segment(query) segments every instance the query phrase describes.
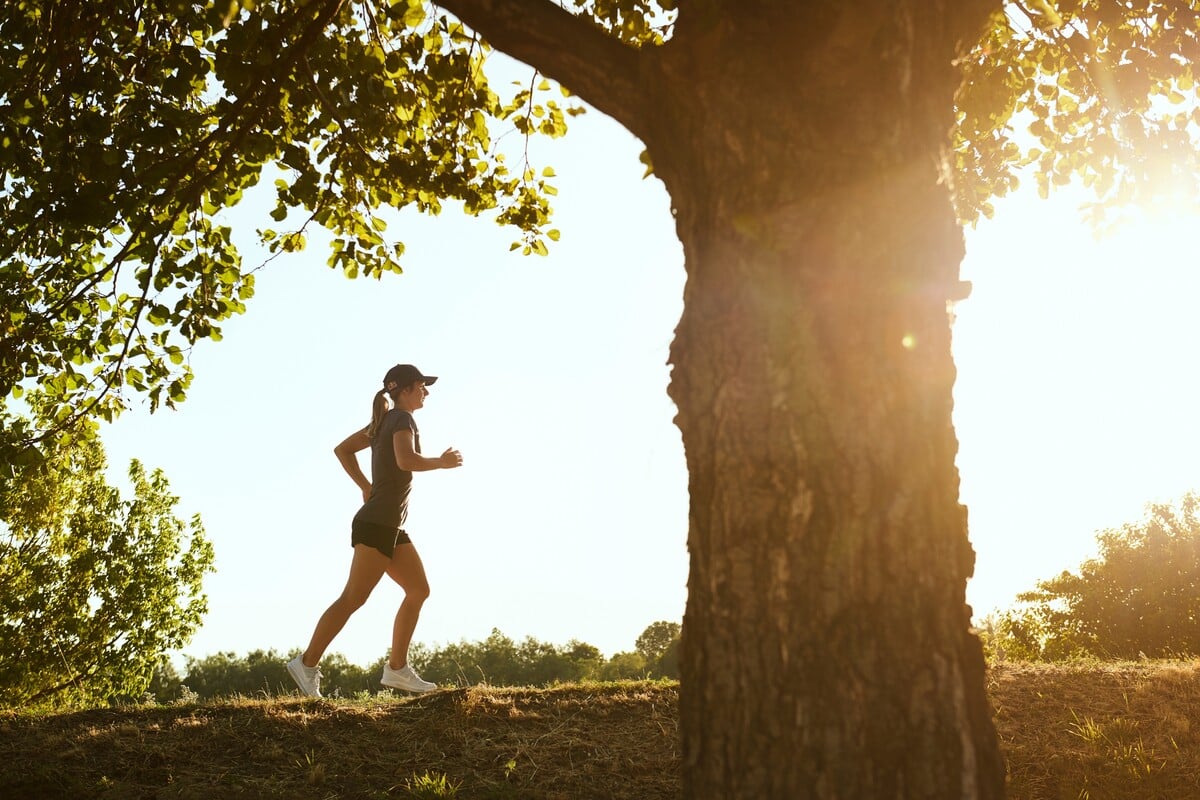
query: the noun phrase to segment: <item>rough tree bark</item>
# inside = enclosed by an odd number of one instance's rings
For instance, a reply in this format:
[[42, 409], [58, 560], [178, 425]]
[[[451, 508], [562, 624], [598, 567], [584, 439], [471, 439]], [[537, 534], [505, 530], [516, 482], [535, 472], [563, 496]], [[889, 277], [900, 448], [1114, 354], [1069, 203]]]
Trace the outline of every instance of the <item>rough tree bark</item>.
[[685, 797], [693, 798], [1002, 798], [1004, 773], [986, 696], [981, 646], [969, 631], [964, 587], [974, 565], [958, 489], [951, 411], [954, 374], [947, 303], [962, 296], [957, 273], [964, 246], [950, 203], [945, 154], [953, 121], [954, 58], [978, 32], [995, 0], [867, 0], [853, 4], [701, 0], [683, 5], [673, 38], [665, 47], [634, 52], [544, 1], [448, 0], [440, 3], [496, 46], [552, 76], [640, 136], [671, 196], [686, 260], [685, 307], [672, 348], [672, 387], [689, 468], [691, 566], [681, 662]]

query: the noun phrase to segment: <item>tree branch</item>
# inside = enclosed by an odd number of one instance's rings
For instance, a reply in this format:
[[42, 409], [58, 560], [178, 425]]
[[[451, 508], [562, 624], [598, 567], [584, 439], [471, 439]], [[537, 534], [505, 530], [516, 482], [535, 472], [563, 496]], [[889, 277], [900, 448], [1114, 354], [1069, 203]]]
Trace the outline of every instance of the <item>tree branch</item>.
[[648, 52], [624, 44], [586, 19], [567, 12], [547, 0], [433, 0], [436, 4], [457, 17], [495, 48], [531, 66], [562, 84], [592, 106], [615, 119], [636, 135], [641, 135], [646, 125], [645, 112]]

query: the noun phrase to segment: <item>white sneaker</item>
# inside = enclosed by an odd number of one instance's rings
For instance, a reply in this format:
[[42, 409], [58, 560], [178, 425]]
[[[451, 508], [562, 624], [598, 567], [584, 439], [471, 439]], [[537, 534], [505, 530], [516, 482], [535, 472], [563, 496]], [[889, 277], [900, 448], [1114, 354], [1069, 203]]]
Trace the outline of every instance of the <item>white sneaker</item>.
[[320, 667], [309, 667], [303, 664], [302, 658], [299, 654], [285, 665], [288, 671], [303, 695], [311, 697], [322, 697], [319, 687], [321, 676]]
[[398, 670], [394, 670], [385, 663], [381, 680], [382, 685], [390, 688], [399, 689], [411, 692], [422, 693], [433, 691], [438, 688], [436, 684], [422, 679], [408, 664]]

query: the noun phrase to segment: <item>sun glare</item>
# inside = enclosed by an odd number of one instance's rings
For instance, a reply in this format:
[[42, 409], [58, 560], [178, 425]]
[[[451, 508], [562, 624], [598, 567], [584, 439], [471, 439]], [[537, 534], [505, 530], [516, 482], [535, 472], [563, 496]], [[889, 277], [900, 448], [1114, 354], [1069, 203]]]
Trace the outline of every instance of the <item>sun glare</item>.
[[963, 276], [974, 284], [972, 296], [955, 308], [954, 347], [959, 376], [955, 392], [955, 422], [960, 441], [959, 465], [978, 566], [967, 595], [978, 614], [1010, 605], [1015, 594], [1092, 556], [1096, 531], [1139, 520], [1147, 502], [1175, 500], [1187, 490], [1200, 490], [1200, 411], [1196, 353], [1200, 340], [1200, 261], [1194, 241], [1200, 217], [1182, 212], [1134, 215], [1112, 234], [1096, 239], [1068, 198], [1040, 202], [1011, 198], [995, 222], [969, 233]]

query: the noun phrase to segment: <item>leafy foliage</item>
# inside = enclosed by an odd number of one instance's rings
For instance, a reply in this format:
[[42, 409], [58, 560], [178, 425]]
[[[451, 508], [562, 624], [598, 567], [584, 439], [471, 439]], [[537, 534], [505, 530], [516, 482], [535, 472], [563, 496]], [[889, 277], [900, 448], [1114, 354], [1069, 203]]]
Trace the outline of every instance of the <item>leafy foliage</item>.
[[[200, 658], [188, 658], [185, 677], [180, 682], [200, 698], [209, 699], [217, 697], [271, 695], [292, 690], [294, 684], [284, 665], [296, 652], [283, 655], [272, 649], [267, 651], [255, 650], [240, 658], [234, 652], [223, 652]], [[382, 670], [383, 659], [365, 668], [350, 664], [341, 654], [330, 654], [322, 662], [322, 693], [328, 696], [351, 697], [361, 692], [379, 690], [378, 678]], [[157, 698], [161, 700], [178, 699], [178, 692]]]
[[1200, 136], [1200, 90], [1194, 65], [1200, 61], [1200, 33], [1195, 24], [1200, 8], [1196, 0], [1039, 0], [1006, 3], [963, 67], [965, 79], [957, 99], [959, 124], [955, 135], [958, 174], [957, 199], [960, 217], [969, 220], [994, 213], [990, 198], [1004, 195], [1018, 185], [1018, 173], [1029, 166], [1042, 196], [1078, 177], [1096, 196], [1089, 213], [1096, 224], [1119, 218], [1119, 208], [1134, 205], [1146, 208], [1196, 201], [1200, 183], [1197, 141]]
[[[535, 73], [509, 97], [499, 96], [485, 76], [489, 45], [426, 0], [210, 0], [193, 4], [170, 0], [42, 3], [14, 0], [0, 14], [0, 454], [15, 469], [37, 457], [25, 450], [80, 418], [111, 419], [141, 393], [153, 408], [183, 401], [191, 384], [190, 349], [197, 341], [220, 338], [222, 321], [243, 312], [254, 291], [254, 270], [244, 267], [228, 217], [251, 188], [273, 181], [274, 208], [257, 233], [275, 255], [303, 250], [314, 224], [332, 233], [328, 264], [352, 277], [400, 271], [403, 243], [387, 237], [382, 209], [411, 207], [435, 215], [450, 201], [472, 214], [487, 212], [521, 232], [513, 248], [542, 255], [559, 233], [550, 227], [551, 169], [535, 170], [525, 151], [511, 168], [497, 143], [505, 134], [560, 136], [580, 107], [561, 100], [552, 84]], [[1195, 62], [1200, 53], [1195, 0], [1039, 0], [1006, 4], [963, 67], [965, 81], [958, 98], [956, 197], [963, 220], [993, 213], [989, 199], [1014, 189], [1021, 171], [1033, 169], [1043, 193], [1077, 175], [1097, 192], [1096, 215], [1114, 203], [1194, 196], [1198, 166]], [[674, 0], [570, 0], [562, 5], [632, 47], [655, 47], [672, 37], [678, 12]], [[35, 412], [17, 402], [24, 390], [37, 386], [47, 401]], [[687, 9], [715, 25], [723, 11], [707, 2]]]
[[1200, 650], [1200, 495], [1186, 494], [1177, 505], [1151, 504], [1143, 521], [1098, 533], [1099, 556], [1084, 562], [1077, 572], [1064, 571], [1060, 576], [1037, 583], [1037, 588], [1017, 597], [1024, 605], [1000, 616], [994, 623], [994, 650], [1001, 647], [1008, 656], [1033, 660], [1058, 660], [1082, 656], [1116, 659], [1156, 658], [1196, 655]]
[[677, 13], [677, 0], [567, 0], [561, 5], [575, 13], [587, 15], [611, 35], [625, 43], [637, 47], [662, 45], [669, 39]]
[[46, 702], [103, 702], [119, 697], [137, 697], [145, 690], [164, 650], [181, 647], [198, 627], [207, 604], [201, 589], [202, 577], [212, 569], [213, 553], [198, 516], [186, 524], [172, 513], [177, 502], [161, 472], [148, 473], [140, 463], [132, 461], [128, 473], [134, 497], [127, 500], [104, 480], [105, 458], [99, 444], [86, 439], [50, 456], [0, 497], [0, 639], [0, 707]]
[[131, 701], [143, 701], [156, 702], [162, 699], [179, 699], [184, 693], [182, 680], [169, 657], [164, 654], [155, 665], [150, 680], [143, 695], [137, 698], [130, 698]]
[[[540, 686], [589, 680], [607, 681], [648, 678], [678, 678], [678, 623], [658, 621], [649, 626], [637, 642], [654, 642], [655, 656], [640, 644], [635, 652], [619, 652], [607, 660], [595, 646], [574, 640], [560, 646], [528, 637], [519, 644], [496, 629], [483, 641], [454, 643], [435, 648], [416, 643], [410, 650], [410, 660], [423, 677], [444, 686], [492, 685], [497, 686]], [[227, 651], [198, 659], [189, 657], [185, 676], [181, 679], [159, 665], [157, 699], [161, 701], [178, 700], [187, 690], [202, 699], [292, 691], [293, 684], [285, 669], [285, 662], [297, 653], [282, 655], [273, 650], [255, 651], [241, 657]], [[323, 695], [352, 697], [360, 693], [381, 691], [380, 678], [386, 656], [364, 667], [352, 665], [341, 654], [328, 654], [321, 662]], [[674, 632], [668, 639], [661, 634]]]
[[[551, 185], [527, 163], [511, 171], [493, 141], [492, 124], [505, 121], [527, 135], [565, 133], [565, 117], [582, 109], [547, 98], [551, 85], [539, 79], [506, 101], [489, 87], [482, 68], [488, 47], [444, 14], [429, 14], [423, 0], [180, 3], [173, 0], [41, 3], [23, 1], [6, 4], [0, 19], [0, 294], [0, 410], [6, 456], [81, 416], [111, 419], [125, 407], [130, 392], [147, 394], [151, 409], [183, 401], [190, 383], [189, 348], [199, 340], [221, 338], [220, 322], [243, 311], [254, 290], [253, 270], [245, 270], [230, 227], [219, 220], [265, 177], [275, 176], [273, 226], [258, 233], [273, 253], [301, 251], [313, 223], [333, 233], [329, 265], [352, 277], [399, 271], [403, 244], [387, 240], [379, 209], [410, 206], [435, 214], [451, 199], [472, 214], [494, 209], [498, 221], [520, 229], [526, 252], [546, 253]], [[12, 404], [30, 384], [39, 387], [48, 401], [36, 416]]]
[[620, 652], [605, 660], [597, 648], [589, 644], [573, 640], [562, 646], [541, 642], [531, 637], [518, 644], [498, 630], [493, 630], [487, 639], [473, 643], [464, 641], [432, 650], [426, 647], [414, 647], [410, 656], [421, 675], [442, 685], [538, 686], [585, 680], [616, 680], [658, 677], [678, 678], [678, 623], [656, 622], [646, 629], [638, 641], [653, 639], [657, 635], [674, 627], [675, 637], [662, 645], [662, 653], [647, 656], [640, 645], [635, 652]]
[[647, 661], [651, 662], [659, 660], [679, 638], [681, 631], [681, 625], [675, 622], [659, 621], [650, 625], [638, 638], [635, 643], [635, 648]]

